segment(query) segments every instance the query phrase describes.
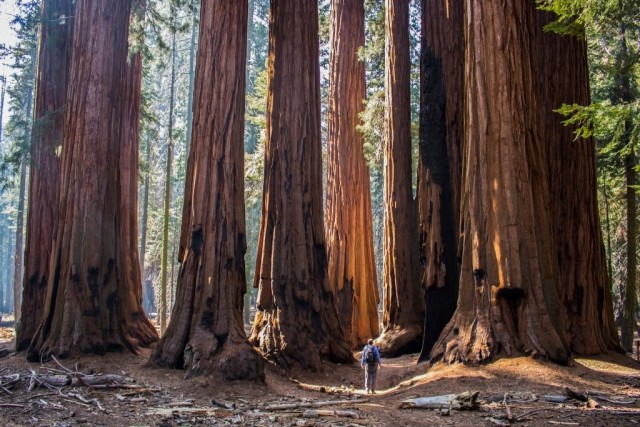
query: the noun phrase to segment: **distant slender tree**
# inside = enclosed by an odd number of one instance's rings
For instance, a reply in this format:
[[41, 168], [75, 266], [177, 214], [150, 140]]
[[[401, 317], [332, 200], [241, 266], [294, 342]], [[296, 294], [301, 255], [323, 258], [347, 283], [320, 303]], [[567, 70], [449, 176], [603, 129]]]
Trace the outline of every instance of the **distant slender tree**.
[[3, 74], [3, 76], [0, 76], [0, 81], [1, 85], [0, 90], [0, 146], [1, 146], [3, 139], [3, 116], [5, 100], [6, 88], [6, 78]]
[[[628, 352], [633, 351], [633, 341], [635, 333], [638, 328], [637, 320], [638, 302], [638, 288], [637, 284], [638, 270], [637, 254], [639, 229], [637, 192], [638, 178], [638, 157], [635, 148], [627, 147], [624, 159], [624, 165], [626, 188], [627, 256], [627, 266], [625, 286], [625, 295], [622, 312], [621, 337], [622, 347]], [[614, 85], [610, 97], [613, 104], [630, 104], [637, 99], [637, 84], [630, 71], [637, 60], [639, 52], [634, 52], [628, 45], [627, 24], [624, 22], [620, 22], [617, 29], [618, 43], [614, 69]], [[631, 118], [626, 118], [624, 125], [624, 134], [623, 139], [626, 144], [631, 144], [632, 123]], [[619, 11], [624, 14], [624, 6], [619, 4]]]
[[386, 42], [385, 71], [386, 125], [384, 191], [385, 206], [384, 225], [384, 270], [383, 331], [377, 342], [383, 354], [390, 356], [419, 350], [421, 345], [424, 305], [424, 296], [418, 276], [418, 251], [416, 213], [413, 201], [411, 170], [410, 106], [409, 3], [405, 0], [386, 0]]
[[461, 244], [462, 263], [458, 303], [456, 312], [431, 352], [434, 358], [444, 357], [446, 361], [481, 362], [499, 354], [535, 354], [566, 364], [570, 354], [564, 331], [559, 273], [553, 248], [552, 225], [546, 207], [550, 204], [544, 148], [540, 139], [542, 127], [536, 84], [535, 3], [528, 0], [505, 2], [466, 0], [466, 18], [465, 37], [465, 127], [463, 158], [462, 224], [463, 236]]
[[364, 100], [366, 95], [364, 62], [358, 60], [358, 49], [363, 46], [365, 33], [363, 0], [334, 0], [331, 7], [332, 47], [330, 55], [330, 71], [328, 133], [328, 178], [326, 220], [329, 283], [336, 297], [338, 313], [345, 337], [353, 347], [363, 345], [370, 337], [377, 337], [379, 332], [377, 306], [379, 300], [373, 246], [373, 237], [369, 171], [364, 156], [362, 134], [356, 129], [361, 123], [359, 116], [364, 108]]
[[460, 206], [459, 202], [461, 170], [461, 151], [463, 134], [464, 66], [464, 16], [463, 3], [459, 1], [437, 0], [422, 0], [422, 24], [420, 132], [417, 199], [420, 252], [422, 271], [422, 284], [425, 290], [425, 308], [423, 341], [420, 361], [427, 360], [434, 344], [455, 311], [458, 292], [459, 270], [457, 255], [457, 222]]
[[74, 2], [70, 0], [46, 0], [43, 5], [35, 103], [35, 117], [31, 158], [29, 193], [22, 307], [22, 314], [16, 338], [16, 348], [20, 351], [27, 349], [40, 323], [46, 292], [47, 283], [50, 277], [49, 264], [52, 249], [60, 168], [59, 151], [61, 147], [68, 78], [70, 71], [70, 63], [73, 28]]
[[[25, 21], [20, 24], [22, 29], [17, 32], [20, 44], [13, 55], [21, 55], [14, 65], [18, 71], [14, 75], [14, 81], [12, 97], [14, 102], [13, 113], [10, 119], [12, 135], [14, 142], [15, 161], [18, 165], [18, 175], [17, 184], [18, 190], [16, 208], [13, 281], [13, 311], [18, 329], [21, 316], [24, 265], [24, 244], [26, 193], [29, 156], [29, 148], [32, 142], [33, 108], [37, 60], [37, 26], [33, 20], [36, 13], [32, 8]], [[28, 10], [34, 6], [26, 6]]]
[[203, 2], [201, 6], [200, 29], [196, 67], [192, 141], [188, 164], [179, 258], [182, 262], [178, 283], [177, 298], [168, 329], [156, 349], [153, 359], [161, 365], [187, 368], [190, 376], [213, 370], [220, 372], [226, 379], [263, 378], [263, 362], [247, 343], [242, 315], [244, 294], [246, 290], [244, 255], [246, 250], [245, 231], [243, 160], [244, 152], [244, 108], [247, 25], [247, 0], [225, 0], [217, 2]]
[[127, 42], [132, 0], [78, 0], [76, 6], [71, 72], [63, 130], [63, 146], [58, 218], [50, 267], [55, 273], [49, 279], [43, 319], [30, 347], [28, 357], [33, 360], [53, 354], [63, 356], [76, 351], [100, 354], [109, 351], [134, 350], [157, 340], [156, 330], [142, 311], [138, 252], [132, 241], [137, 213], [135, 194], [136, 179], [123, 183], [122, 178], [137, 177], [137, 170], [133, 170], [135, 160], [124, 158], [138, 151], [123, 134], [129, 103], [125, 94], [132, 81], [127, 78]]
[[327, 277], [327, 259], [324, 235], [322, 205], [322, 162], [321, 155], [318, 8], [317, 0], [271, 0], [270, 13], [269, 75], [267, 112], [267, 133], [263, 206], [254, 285], [259, 288], [257, 312], [250, 340], [268, 355], [285, 364], [296, 362], [308, 368], [319, 370], [321, 357], [327, 357], [334, 361], [347, 362], [353, 359], [340, 327], [334, 299]]
[[547, 166], [552, 203], [551, 211], [554, 227], [555, 245], [559, 268], [566, 319], [566, 332], [572, 351], [579, 354], [597, 354], [605, 352], [618, 346], [617, 332], [614, 324], [611, 297], [597, 204], [596, 183], [595, 143], [593, 139], [575, 139], [574, 128], [562, 125], [563, 117], [554, 111], [564, 104], [589, 105], [590, 101], [586, 38], [569, 35], [559, 35], [551, 31], [543, 31], [544, 27], [558, 18], [550, 12], [537, 11], [537, 22], [538, 69], [537, 73], [543, 124], [542, 136], [547, 152]]
[[[16, 222], [14, 260], [13, 294], [14, 298], [14, 314], [16, 322], [19, 324], [21, 316], [23, 280], [24, 240], [25, 195], [26, 193], [27, 167], [28, 158], [24, 155], [20, 160], [19, 168], [18, 191], [18, 199], [16, 208]], [[32, 91], [27, 95], [29, 98], [28, 117], [31, 117], [32, 99]], [[31, 120], [28, 125], [31, 126]]]
[[[4, 220], [0, 214], [0, 267], [5, 267], [4, 266], [5, 253], [6, 251], [5, 236], [6, 232], [5, 231]], [[2, 268], [2, 271], [0, 271], [0, 313], [3, 313], [5, 310], [5, 303], [4, 305], [5, 297], [5, 293], [4, 268]]]
[[[167, 291], [169, 272], [169, 239], [170, 215], [172, 191], [173, 156], [174, 144], [174, 114], [175, 108], [177, 53], [176, 32], [175, 22], [172, 22], [171, 74], [169, 102], [169, 110], [167, 152], [165, 167], [164, 211], [163, 218], [163, 230], [160, 281], [160, 331], [164, 333], [167, 326], [167, 313], [169, 309]], [[176, 12], [172, 10], [172, 17]]]

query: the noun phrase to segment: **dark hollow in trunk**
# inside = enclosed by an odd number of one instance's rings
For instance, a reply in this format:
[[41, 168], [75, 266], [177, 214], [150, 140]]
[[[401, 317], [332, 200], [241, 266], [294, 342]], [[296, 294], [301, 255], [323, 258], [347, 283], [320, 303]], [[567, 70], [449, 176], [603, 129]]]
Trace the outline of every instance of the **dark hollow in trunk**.
[[428, 360], [432, 348], [455, 311], [458, 293], [459, 267], [457, 257], [457, 219], [459, 211], [459, 186], [461, 171], [460, 154], [463, 130], [463, 66], [464, 62], [463, 13], [463, 4], [459, 2], [448, 3], [443, 0], [423, 0], [422, 5], [421, 99], [419, 160], [418, 169], [418, 219], [422, 282], [425, 292], [425, 305], [424, 328], [420, 361]]

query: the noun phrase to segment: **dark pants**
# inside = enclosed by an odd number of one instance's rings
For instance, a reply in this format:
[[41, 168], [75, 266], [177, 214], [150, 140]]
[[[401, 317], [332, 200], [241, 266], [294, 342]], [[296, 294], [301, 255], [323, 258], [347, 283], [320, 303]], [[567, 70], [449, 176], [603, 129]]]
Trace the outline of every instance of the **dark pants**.
[[367, 364], [365, 367], [365, 389], [368, 390], [375, 391], [376, 387], [377, 371], [378, 366], [375, 364], [371, 365]]

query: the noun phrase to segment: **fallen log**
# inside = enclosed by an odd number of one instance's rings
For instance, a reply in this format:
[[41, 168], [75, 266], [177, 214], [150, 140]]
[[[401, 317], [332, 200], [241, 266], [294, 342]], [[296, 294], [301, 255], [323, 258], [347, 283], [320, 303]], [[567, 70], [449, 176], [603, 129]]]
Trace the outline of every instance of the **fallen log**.
[[322, 401], [320, 402], [303, 402], [282, 404], [269, 405], [261, 409], [268, 411], [283, 411], [307, 408], [315, 408], [327, 406], [338, 405], [349, 405], [365, 403], [370, 401], [367, 399], [355, 399], [353, 400]]
[[399, 407], [405, 409], [409, 408], [422, 409], [436, 409], [449, 408], [459, 410], [473, 410], [479, 407], [477, 400], [479, 392], [466, 392], [459, 394], [454, 394], [426, 397], [421, 397], [409, 399], [402, 401]]
[[567, 396], [582, 402], [588, 402], [588, 396], [582, 393], [573, 390], [567, 387], [565, 389]]
[[544, 395], [543, 398], [546, 401], [552, 403], [559, 403], [557, 404], [566, 403], [569, 399], [569, 397], [561, 395]]
[[359, 418], [357, 413], [353, 411], [341, 410], [306, 410], [303, 414], [303, 418], [310, 418], [331, 417], [354, 418]]
[[119, 375], [114, 375], [110, 374], [106, 375], [95, 375], [77, 374], [77, 380], [79, 384], [90, 387], [111, 386], [121, 386], [126, 385], [127, 379], [126, 377]]
[[145, 415], [153, 415], [170, 416], [176, 414], [187, 414], [195, 416], [216, 416], [217, 411], [213, 409], [205, 407], [199, 407], [167, 408], [163, 408], [158, 407], [154, 408], [150, 408]]

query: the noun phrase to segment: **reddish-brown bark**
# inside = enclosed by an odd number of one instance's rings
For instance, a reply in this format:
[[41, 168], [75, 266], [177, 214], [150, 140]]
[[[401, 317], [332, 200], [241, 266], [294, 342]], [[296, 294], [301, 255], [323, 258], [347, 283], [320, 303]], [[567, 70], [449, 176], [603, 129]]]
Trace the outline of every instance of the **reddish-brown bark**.
[[377, 342], [382, 354], [392, 356], [420, 349], [423, 329], [424, 296], [418, 275], [418, 249], [416, 216], [412, 193], [411, 162], [410, 111], [409, 4], [406, 0], [387, 0], [385, 12], [386, 30], [386, 49], [385, 64], [386, 128], [384, 194], [385, 199], [384, 236], [385, 253], [384, 268], [383, 330]]
[[[131, 5], [131, 0], [78, 0], [76, 6], [72, 61], [64, 121], [62, 162], [57, 225], [55, 229], [47, 292], [42, 321], [29, 349], [29, 359], [37, 359], [51, 354], [65, 356], [75, 351], [98, 353], [126, 349], [134, 350], [157, 340], [156, 330], [145, 316], [141, 306], [138, 257], [136, 246], [132, 241], [137, 214], [135, 193], [136, 177], [137, 148], [131, 138], [124, 137], [125, 113], [131, 105], [125, 94], [126, 88], [136, 86], [127, 75], [127, 42]], [[135, 66], [128, 69], [135, 74]]]
[[321, 156], [318, 9], [317, 0], [271, 0], [268, 76], [267, 134], [263, 204], [254, 286], [259, 287], [258, 308], [250, 340], [267, 354], [284, 364], [295, 362], [314, 370], [320, 369], [322, 356], [340, 362], [352, 361], [352, 356], [339, 324], [334, 298], [327, 276], [327, 259], [324, 235], [322, 205], [322, 160]]
[[463, 168], [462, 216], [463, 234], [461, 245], [462, 262], [458, 303], [456, 312], [431, 352], [434, 358], [444, 357], [446, 361], [481, 362], [499, 354], [534, 354], [564, 363], [569, 359], [569, 346], [565, 340], [559, 272], [553, 247], [552, 226], [548, 212], [549, 192], [544, 150], [540, 139], [542, 128], [536, 84], [535, 3], [527, 0], [504, 2], [466, 0], [465, 57], [465, 126]]
[[423, 0], [422, 5], [421, 99], [417, 202], [420, 252], [422, 271], [422, 284], [425, 290], [425, 306], [424, 329], [420, 360], [428, 360], [431, 349], [454, 312], [456, 307], [459, 273], [457, 254], [457, 219], [459, 211], [459, 186], [461, 174], [461, 163], [460, 154], [463, 134], [464, 64], [463, 3], [444, 0]]
[[[29, 195], [22, 306], [22, 314], [19, 325], [16, 329], [16, 347], [19, 351], [27, 349], [40, 323], [46, 292], [47, 282], [50, 276], [49, 263], [52, 247], [57, 202], [60, 167], [60, 159], [56, 151], [61, 148], [68, 79], [70, 68], [71, 47], [75, 4], [70, 0], [46, 0], [43, 5], [35, 105], [35, 118], [31, 156]], [[61, 16], [67, 17], [63, 22], [59, 21]]]
[[330, 73], [328, 131], [328, 178], [326, 220], [329, 283], [336, 297], [339, 318], [345, 337], [353, 347], [360, 347], [379, 333], [377, 306], [379, 301], [373, 244], [373, 232], [369, 172], [364, 155], [362, 134], [356, 129], [361, 123], [359, 115], [364, 109], [363, 101], [366, 95], [364, 62], [358, 60], [358, 48], [364, 46], [364, 0], [333, 0], [331, 10], [332, 36], [333, 43], [330, 58]]
[[548, 173], [552, 204], [551, 214], [554, 225], [555, 246], [562, 285], [566, 332], [572, 351], [578, 354], [599, 354], [618, 347], [617, 331], [614, 324], [611, 296], [597, 205], [595, 157], [595, 142], [591, 139], [574, 139], [573, 128], [562, 125], [563, 117], [553, 111], [564, 103], [586, 105], [590, 104], [586, 40], [572, 36], [563, 36], [543, 30], [544, 26], [555, 19], [552, 13], [537, 11], [538, 72], [543, 128], [543, 139], [547, 152]]
[[180, 248], [181, 269], [177, 285], [177, 297], [168, 329], [156, 349], [153, 360], [162, 365], [188, 368], [188, 376], [215, 370], [228, 379], [263, 378], [263, 362], [247, 343], [242, 315], [244, 294], [246, 290], [244, 255], [246, 250], [245, 229], [243, 160], [244, 152], [244, 104], [247, 31], [247, 0], [226, 0], [215, 2], [203, 2], [201, 7], [200, 30], [194, 92], [192, 141], [188, 164]]

